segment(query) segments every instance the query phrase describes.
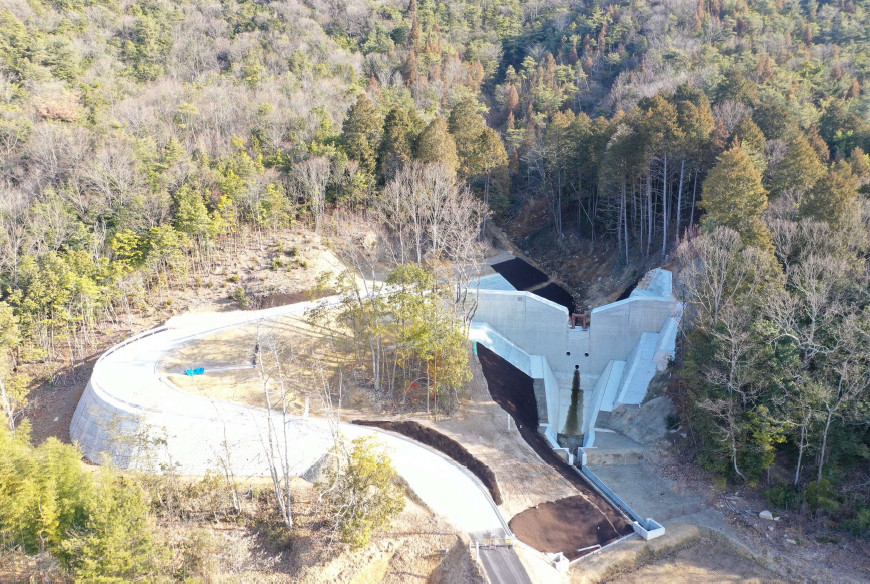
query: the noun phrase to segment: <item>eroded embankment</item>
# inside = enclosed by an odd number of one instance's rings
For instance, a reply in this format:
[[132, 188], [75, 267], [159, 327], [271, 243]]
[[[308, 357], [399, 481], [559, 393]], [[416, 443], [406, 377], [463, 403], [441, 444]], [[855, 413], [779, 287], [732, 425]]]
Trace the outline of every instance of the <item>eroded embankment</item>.
[[581, 494], [540, 505], [516, 515], [510, 522], [511, 530], [524, 542], [540, 551], [553, 552], [562, 551], [569, 559], [582, 555], [576, 550], [597, 544], [602, 546], [634, 531], [625, 517], [583, 480], [581, 476], [552, 450], [547, 442], [537, 431], [538, 419], [532, 379], [492, 351], [478, 343], [478, 355], [492, 398], [513, 417], [523, 438], [541, 458], [574, 486]]
[[412, 421], [379, 421], [353, 420], [352, 424], [374, 427], [401, 434], [433, 448], [445, 454], [455, 461], [464, 466], [476, 476], [488, 489], [493, 500], [497, 505], [501, 505], [503, 501], [495, 475], [488, 466], [476, 458], [463, 446], [455, 440], [433, 429]]

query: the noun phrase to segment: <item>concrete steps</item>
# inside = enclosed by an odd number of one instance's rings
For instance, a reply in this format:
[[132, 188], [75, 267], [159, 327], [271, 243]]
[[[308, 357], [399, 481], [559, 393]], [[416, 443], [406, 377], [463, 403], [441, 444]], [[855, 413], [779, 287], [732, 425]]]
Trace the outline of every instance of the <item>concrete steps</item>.
[[594, 447], [584, 448], [587, 456], [587, 465], [603, 465], [636, 464], [643, 459], [647, 449], [639, 444], [620, 434], [600, 427], [595, 427], [595, 436]]
[[602, 410], [599, 411], [597, 419], [594, 424], [594, 428], [597, 430], [606, 429], [612, 429], [610, 424], [611, 412]]

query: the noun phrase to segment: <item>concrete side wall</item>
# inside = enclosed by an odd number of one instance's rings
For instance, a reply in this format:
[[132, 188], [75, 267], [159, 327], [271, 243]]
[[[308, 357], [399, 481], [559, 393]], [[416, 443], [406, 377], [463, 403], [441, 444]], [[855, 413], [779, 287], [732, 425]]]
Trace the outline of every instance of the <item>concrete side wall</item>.
[[594, 426], [599, 411], [600, 411], [614, 368], [614, 361], [610, 361], [600, 376], [592, 393], [590, 408], [585, 412], [585, 416], [583, 422], [582, 433], [587, 437], [584, 442], [584, 446], [590, 445], [590, 431]]
[[475, 321], [469, 329], [469, 339], [473, 342], [477, 342], [491, 350], [506, 360], [518, 369], [529, 376], [534, 377], [532, 366], [531, 357], [528, 353], [485, 322]]
[[479, 305], [474, 321], [486, 323], [529, 354], [540, 354], [546, 357], [554, 373], [560, 377], [573, 375], [574, 368], [578, 365], [582, 377], [599, 376], [610, 360], [625, 360], [644, 332], [658, 332], [675, 311], [675, 300], [668, 298], [639, 296], [594, 309], [588, 332], [569, 328], [567, 309], [528, 292], [493, 291], [481, 290], [479, 294]]
[[590, 323], [591, 346], [590, 364], [593, 369], [603, 370], [609, 360], [626, 360], [644, 332], [659, 332], [674, 312], [675, 303], [672, 299], [652, 297], [636, 297], [610, 304], [593, 310]]
[[544, 382], [546, 390], [547, 400], [547, 410], [548, 420], [557, 420], [559, 413], [558, 397], [559, 393], [559, 383], [545, 357], [542, 357], [543, 364]]

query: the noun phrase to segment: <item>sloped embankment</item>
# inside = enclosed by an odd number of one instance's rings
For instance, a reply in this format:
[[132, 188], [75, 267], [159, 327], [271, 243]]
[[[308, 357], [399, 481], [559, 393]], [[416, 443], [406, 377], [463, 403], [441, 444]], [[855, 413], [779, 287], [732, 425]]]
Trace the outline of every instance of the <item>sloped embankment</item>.
[[353, 420], [353, 424], [375, 427], [400, 434], [436, 449], [467, 468], [487, 487], [493, 500], [497, 505], [501, 505], [503, 501], [495, 475], [488, 466], [476, 458], [463, 446], [455, 440], [431, 428], [412, 421], [379, 421]]

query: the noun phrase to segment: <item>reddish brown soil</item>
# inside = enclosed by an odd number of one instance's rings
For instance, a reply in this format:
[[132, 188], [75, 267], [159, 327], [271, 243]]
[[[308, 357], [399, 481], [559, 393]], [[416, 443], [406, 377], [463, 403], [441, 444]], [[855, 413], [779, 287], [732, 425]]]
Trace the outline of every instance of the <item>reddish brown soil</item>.
[[495, 271], [500, 274], [513, 286], [518, 290], [527, 290], [546, 282], [550, 279], [546, 274], [518, 257], [514, 259], [499, 263], [492, 266]]
[[608, 516], [582, 495], [578, 495], [538, 505], [514, 516], [509, 523], [511, 529], [520, 540], [539, 551], [551, 553], [562, 552], [568, 559], [574, 559], [592, 552], [593, 550], [577, 551], [598, 544], [602, 546], [615, 539], [632, 531], [630, 526], [627, 531], [620, 529], [620, 525], [614, 525], [608, 520]]
[[[541, 551], [562, 551], [568, 557], [578, 557], [577, 549], [596, 544], [603, 545], [633, 531], [632, 527], [625, 517], [585, 481], [578, 472], [558, 456], [537, 431], [538, 419], [532, 379], [493, 352], [482, 345], [477, 345], [478, 355], [492, 398], [513, 417], [523, 438], [543, 460], [574, 485], [581, 494], [527, 510], [515, 516], [510, 523], [511, 528], [522, 541]], [[537, 545], [553, 546], [555, 542], [564, 547], [553, 549], [546, 549]], [[552, 511], [540, 511], [546, 506], [554, 506]], [[533, 527], [539, 522], [542, 527]], [[558, 532], [545, 536], [551, 531]]]
[[494, 473], [488, 466], [476, 458], [463, 446], [458, 442], [436, 430], [412, 421], [393, 422], [385, 421], [352, 420], [352, 423], [365, 426], [371, 426], [398, 433], [439, 450], [457, 462], [463, 465], [479, 478], [489, 491], [493, 500], [497, 505], [501, 505], [503, 501]]
[[[497, 403], [513, 417], [525, 438], [530, 429], [532, 435], [537, 435], [535, 430], [539, 422], [532, 378], [516, 368], [495, 353], [481, 344], [477, 344], [477, 354], [492, 398]], [[526, 439], [537, 452], [537, 447]]]

